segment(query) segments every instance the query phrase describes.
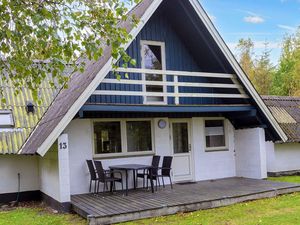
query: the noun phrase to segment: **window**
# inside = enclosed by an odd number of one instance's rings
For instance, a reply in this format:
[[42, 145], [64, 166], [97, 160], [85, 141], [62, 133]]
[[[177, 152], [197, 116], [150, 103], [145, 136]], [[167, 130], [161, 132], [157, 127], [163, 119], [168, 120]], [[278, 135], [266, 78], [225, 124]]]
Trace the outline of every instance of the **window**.
[[206, 146], [206, 150], [226, 150], [226, 138], [224, 124], [224, 120], [206, 120], [205, 123], [205, 130]]
[[114, 153], [121, 152], [121, 133], [120, 122], [98, 122], [94, 123], [94, 134], [96, 151], [94, 152], [97, 154]]
[[0, 127], [3, 128], [13, 127], [14, 126], [14, 122], [12, 112], [9, 110], [2, 110], [4, 111], [0, 111]]
[[127, 146], [128, 152], [132, 152], [151, 151], [152, 149], [151, 126], [151, 125], [150, 121], [128, 121], [127, 123], [126, 121]]
[[139, 154], [152, 153], [153, 149], [151, 120], [120, 120], [118, 121], [95, 121], [93, 125], [94, 127], [94, 141], [95, 155], [108, 156], [115, 156], [132, 155]]
[[[164, 43], [160, 42], [144, 41], [141, 42], [142, 48], [142, 68], [144, 69], [159, 70], [163, 70], [165, 69], [164, 48]], [[165, 92], [165, 88], [163, 84], [159, 84], [151, 83], [153, 84], [148, 84], [144, 85], [144, 90], [147, 94], [147, 92], [151, 93], [151, 96], [146, 94], [145, 98], [145, 102], [148, 103], [160, 103], [165, 102], [165, 97], [161, 94]], [[147, 81], [152, 82], [150, 81], [157, 82], [162, 82], [165, 80], [165, 76], [161, 74], [144, 74], [144, 80]], [[156, 95], [155, 93], [161, 93]]]

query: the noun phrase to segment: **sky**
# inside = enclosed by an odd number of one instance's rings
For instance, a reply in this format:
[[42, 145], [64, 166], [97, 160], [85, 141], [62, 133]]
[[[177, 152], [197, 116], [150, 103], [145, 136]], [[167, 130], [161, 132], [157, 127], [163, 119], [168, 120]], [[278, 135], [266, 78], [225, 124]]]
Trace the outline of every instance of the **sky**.
[[239, 39], [251, 37], [255, 45], [255, 54], [260, 55], [264, 48], [264, 43], [269, 41], [269, 48], [271, 51], [271, 59], [274, 65], [276, 65], [280, 56], [282, 40], [286, 34], [294, 33], [296, 29], [300, 24], [300, 0], [199, 0], [223, 38], [234, 53], [236, 52], [236, 45]]

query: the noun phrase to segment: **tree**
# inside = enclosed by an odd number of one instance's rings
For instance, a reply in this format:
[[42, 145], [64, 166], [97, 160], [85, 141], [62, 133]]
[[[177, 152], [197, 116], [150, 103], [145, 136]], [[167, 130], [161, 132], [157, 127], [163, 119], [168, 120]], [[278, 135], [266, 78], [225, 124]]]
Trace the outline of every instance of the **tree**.
[[258, 58], [254, 54], [254, 42], [249, 38], [247, 39], [240, 39], [237, 47], [238, 51], [238, 56], [239, 62], [244, 71], [259, 93], [264, 95], [269, 94], [272, 82], [272, 75], [274, 68], [271, 63], [270, 58], [270, 52], [268, 49], [268, 43], [265, 43], [265, 49], [262, 54]]
[[[10, 80], [16, 88], [16, 91], [24, 86], [28, 87], [32, 92], [36, 100], [38, 96], [37, 89], [49, 73], [52, 73], [51, 85], [56, 88], [62, 86], [67, 87], [68, 76], [63, 75], [67, 66], [74, 71], [83, 70], [84, 66], [83, 60], [77, 60], [80, 58], [86, 58], [89, 60], [98, 60], [102, 55], [105, 45], [111, 46], [112, 56], [115, 59], [122, 58], [126, 65], [135, 63], [135, 61], [128, 56], [122, 46], [130, 37], [126, 30], [118, 26], [118, 23], [130, 19], [133, 25], [136, 25], [138, 21], [134, 16], [128, 19], [126, 4], [138, 3], [138, 0], [26, 0], [0, 0], [0, 67], [1, 79], [5, 82]], [[45, 63], [35, 63], [37, 59]]]
[[284, 40], [283, 43], [282, 51], [277, 72], [274, 74], [272, 90], [272, 94], [276, 95], [295, 96], [300, 96], [300, 27], [295, 34], [287, 35]]
[[265, 43], [265, 48], [261, 55], [255, 60], [254, 71], [254, 75], [252, 79], [254, 79], [252, 81], [257, 91], [262, 95], [266, 95], [270, 94], [270, 92], [272, 84], [273, 72], [274, 74], [275, 69], [271, 62], [270, 57], [270, 52], [271, 52], [268, 48], [268, 43]]
[[251, 80], [253, 80], [254, 74], [254, 67], [253, 52], [254, 44], [250, 38], [246, 39], [240, 39], [238, 45], [237, 44], [238, 56], [238, 60], [241, 66], [246, 74], [249, 78]]

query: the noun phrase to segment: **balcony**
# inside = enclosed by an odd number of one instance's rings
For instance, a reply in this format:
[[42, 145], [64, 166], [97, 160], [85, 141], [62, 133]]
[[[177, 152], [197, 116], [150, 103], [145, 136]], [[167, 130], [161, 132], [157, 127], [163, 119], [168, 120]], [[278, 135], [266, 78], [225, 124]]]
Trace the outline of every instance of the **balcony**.
[[[121, 79], [119, 80], [112, 76], [106, 78], [100, 83], [106, 85], [106, 88], [97, 90], [92, 94], [95, 96], [127, 96], [140, 97], [144, 100], [140, 102], [145, 105], [180, 105], [186, 102], [193, 101], [197, 103], [196, 99], [225, 99], [230, 103], [230, 99], [234, 100], [245, 100], [250, 97], [244, 92], [243, 88], [239, 83], [236, 75], [232, 74], [198, 72], [196, 72], [165, 70], [154, 70], [135, 68], [119, 68], [115, 71], [121, 74]], [[151, 80], [146, 80], [146, 75], [161, 75], [161, 81]], [[149, 97], [152, 99], [156, 99], [159, 101], [148, 101]], [[131, 86], [139, 87], [133, 90], [129, 87]], [[129, 74], [128, 78], [125, 78], [125, 74]], [[115, 85], [114, 88], [110, 88], [110, 85]], [[152, 92], [148, 90], [157, 90]]]

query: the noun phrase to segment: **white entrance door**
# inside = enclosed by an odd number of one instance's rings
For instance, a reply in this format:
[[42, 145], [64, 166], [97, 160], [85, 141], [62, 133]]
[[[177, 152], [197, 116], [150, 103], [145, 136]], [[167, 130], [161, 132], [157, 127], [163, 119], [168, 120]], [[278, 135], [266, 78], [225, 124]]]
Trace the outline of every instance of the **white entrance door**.
[[188, 120], [175, 120], [170, 122], [171, 130], [171, 143], [173, 154], [173, 161], [172, 165], [173, 175], [174, 182], [189, 181], [193, 180], [192, 159], [192, 154], [190, 132], [190, 124]]

